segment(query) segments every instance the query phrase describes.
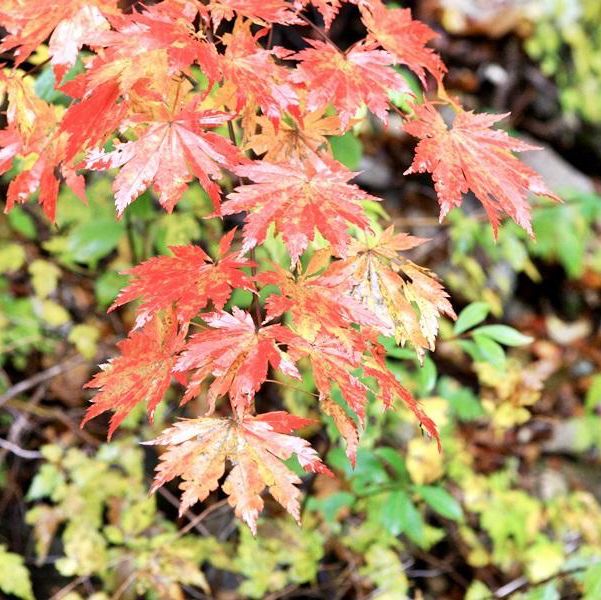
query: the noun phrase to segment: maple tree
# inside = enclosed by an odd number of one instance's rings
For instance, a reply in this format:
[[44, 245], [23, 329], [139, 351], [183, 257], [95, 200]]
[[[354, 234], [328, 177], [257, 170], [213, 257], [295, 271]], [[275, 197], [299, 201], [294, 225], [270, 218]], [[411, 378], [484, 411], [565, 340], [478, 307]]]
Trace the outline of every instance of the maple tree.
[[[304, 471], [330, 473], [314, 449], [294, 432], [313, 422], [281, 411], [257, 414], [255, 399], [273, 368], [287, 378], [301, 379], [301, 366], [309, 364], [321, 410], [333, 420], [346, 444], [347, 456], [354, 463], [370, 396], [389, 409], [400, 399], [435, 440], [437, 427], [387, 367], [381, 335], [412, 346], [420, 358], [434, 347], [440, 316], [456, 317], [438, 277], [401, 255], [426, 241], [376, 224], [366, 210], [366, 203], [379, 200], [351, 182], [355, 175], [334, 158], [328, 138], [351, 131], [366, 108], [385, 123], [394, 110], [408, 133], [419, 139], [408, 173], [431, 172], [443, 216], [471, 190], [484, 206], [495, 231], [504, 212], [530, 232], [529, 192], [556, 198], [539, 176], [513, 154], [533, 147], [491, 127], [503, 116], [467, 112], [444, 88], [445, 65], [429, 43], [437, 34], [405, 9], [389, 8], [379, 0], [356, 1], [367, 36], [343, 51], [326, 34], [343, 3], [339, 0], [214, 0], [165, 0], [124, 11], [116, 0], [74, 0], [41, 4], [8, 0], [0, 8], [0, 24], [8, 31], [0, 50], [14, 55], [14, 66], [0, 71], [0, 102], [6, 103], [6, 125], [0, 132], [0, 174], [20, 165], [8, 188], [6, 210], [35, 196], [50, 220], [55, 219], [58, 190], [63, 182], [85, 201], [85, 172], [103, 170], [116, 172], [113, 185], [117, 215], [121, 216], [144, 191], [151, 188], [162, 208], [172, 212], [193, 179], [198, 181], [214, 204], [210, 219], [245, 213], [243, 228], [225, 233], [215, 259], [197, 245], [171, 247], [171, 255], [151, 258], [127, 271], [131, 279], [109, 310], [137, 300], [135, 328], [118, 346], [120, 352], [87, 385], [98, 390], [83, 422], [111, 410], [110, 436], [136, 404], [144, 403], [151, 418], [174, 378], [186, 387], [181, 404], [200, 397], [207, 413], [173, 425], [151, 443], [166, 447], [157, 470], [154, 488], [181, 476], [182, 511], [208, 496], [231, 466], [222, 486], [236, 512], [255, 532], [265, 489], [298, 520], [300, 478], [283, 462], [295, 455]], [[47, 39], [49, 58], [59, 90], [72, 99], [66, 109], [39, 99], [23, 65]], [[296, 51], [272, 44], [274, 27], [303, 27], [307, 47]], [[255, 248], [280, 238], [288, 253], [287, 265], [256, 261]], [[416, 74], [426, 93], [421, 104], [409, 89], [399, 64]], [[249, 291], [254, 297], [248, 312], [227, 304], [236, 289]], [[390, 100], [392, 93], [404, 93], [409, 109], [402, 113]], [[311, 6], [321, 15], [325, 28], [309, 20]]]

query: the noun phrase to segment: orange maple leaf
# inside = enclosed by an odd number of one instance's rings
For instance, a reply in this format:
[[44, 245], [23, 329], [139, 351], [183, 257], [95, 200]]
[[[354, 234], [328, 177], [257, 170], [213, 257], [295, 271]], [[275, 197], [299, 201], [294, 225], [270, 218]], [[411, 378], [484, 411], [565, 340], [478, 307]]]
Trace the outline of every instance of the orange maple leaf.
[[239, 113], [245, 105], [258, 105], [266, 116], [274, 122], [278, 122], [282, 114], [298, 105], [298, 97], [294, 87], [288, 83], [288, 69], [275, 63], [275, 57], [287, 55], [291, 53], [281, 48], [263, 49], [258, 44], [256, 39], [266, 32], [262, 31], [254, 37], [250, 31], [251, 22], [238, 19], [231, 34], [224, 34], [222, 39], [226, 46], [221, 63], [224, 80], [235, 84], [236, 109]]
[[402, 257], [399, 253], [413, 248], [427, 241], [402, 233], [395, 234], [392, 226], [380, 234], [361, 242], [353, 240], [349, 249], [348, 263], [351, 267], [354, 281], [352, 296], [358, 299], [380, 318], [384, 325], [382, 333], [394, 336], [397, 343], [411, 343], [421, 357], [425, 348], [433, 350], [441, 313], [455, 319], [455, 314], [442, 285], [433, 273]]
[[352, 268], [339, 261], [335, 262], [324, 272], [320, 272], [322, 258], [329, 255], [329, 250], [325, 249], [315, 255], [304, 273], [297, 276], [273, 263], [272, 270], [259, 273], [256, 280], [262, 285], [276, 285], [281, 293], [268, 296], [265, 303], [267, 320], [272, 320], [287, 312], [291, 314], [295, 329], [307, 340], [314, 340], [319, 332], [324, 332], [336, 337], [348, 346], [353, 345], [357, 333], [350, 325], [354, 323], [364, 326], [378, 328], [383, 327], [382, 321], [358, 300], [352, 297], [350, 293], [353, 283]]
[[300, 518], [300, 490], [296, 487], [302, 480], [284, 465], [283, 462], [295, 454], [304, 470], [331, 474], [307, 440], [286, 434], [313, 422], [281, 412], [271, 412], [254, 417], [246, 416], [240, 420], [225, 418], [201, 418], [181, 421], [165, 431], [156, 439], [147, 443], [167, 446], [167, 450], [162, 454], [153, 486], [153, 491], [177, 476], [183, 478], [179, 488], [183, 491], [180, 507], [180, 515], [198, 501], [202, 501], [216, 488], [225, 472], [226, 460], [232, 467], [222, 486], [236, 515], [245, 521], [255, 535], [257, 518], [264, 505], [261, 494], [267, 488], [274, 499], [279, 503], [299, 522]]

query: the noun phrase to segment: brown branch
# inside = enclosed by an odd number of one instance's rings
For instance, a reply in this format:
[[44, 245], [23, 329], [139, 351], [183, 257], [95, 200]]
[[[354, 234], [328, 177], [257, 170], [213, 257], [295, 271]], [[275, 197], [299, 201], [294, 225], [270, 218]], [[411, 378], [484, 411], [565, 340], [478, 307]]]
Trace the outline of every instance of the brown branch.
[[4, 394], [0, 395], [0, 407], [10, 400], [32, 388], [46, 381], [50, 380], [64, 372], [69, 370], [87, 361], [80, 355], [70, 358], [30, 377], [16, 384], [7, 390]]

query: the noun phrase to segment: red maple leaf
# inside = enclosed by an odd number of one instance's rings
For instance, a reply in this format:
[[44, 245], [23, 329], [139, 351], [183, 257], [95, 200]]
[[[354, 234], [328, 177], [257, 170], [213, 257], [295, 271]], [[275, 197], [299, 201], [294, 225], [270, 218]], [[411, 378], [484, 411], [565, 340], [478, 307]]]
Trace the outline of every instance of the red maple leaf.
[[3, 0], [0, 10], [0, 22], [9, 32], [0, 45], [0, 52], [15, 50], [16, 66], [25, 61], [37, 47], [49, 37], [49, 50], [57, 81], [60, 82], [67, 70], [75, 64], [79, 50], [87, 42], [87, 38], [93, 33], [110, 27], [104, 14], [116, 14], [117, 0], [62, 0], [58, 2], [41, 3], [16, 0]]
[[76, 174], [75, 170], [62, 164], [64, 153], [64, 139], [57, 138], [50, 141], [49, 146], [43, 149], [32, 167], [21, 172], [10, 182], [7, 192], [6, 212], [10, 211], [14, 205], [26, 202], [34, 192], [39, 191], [38, 202], [49, 220], [54, 221], [56, 216], [56, 206], [61, 179], [65, 181], [70, 189], [84, 202], [86, 201], [84, 176]]
[[321, 160], [308, 160], [301, 166], [271, 164], [264, 161], [238, 167], [235, 172], [239, 175], [250, 179], [256, 183], [237, 187], [221, 208], [222, 214], [227, 215], [247, 211], [243, 233], [244, 241], [243, 250], [248, 250], [264, 241], [270, 224], [274, 224], [277, 233], [281, 233], [294, 265], [319, 231], [332, 246], [334, 253], [339, 256], [345, 256], [350, 239], [347, 228], [350, 223], [367, 232], [370, 228], [369, 221], [361, 204], [363, 200], [378, 200], [349, 182], [355, 174], [333, 161], [327, 165]]
[[102, 371], [96, 374], [84, 387], [95, 388], [100, 390], [92, 400], [93, 404], [87, 411], [81, 425], [106, 411], [113, 410], [114, 414], [110, 421], [109, 438], [134, 407], [144, 401], [151, 420], [172, 379], [172, 369], [175, 364], [176, 354], [182, 347], [185, 330], [179, 330], [174, 314], [170, 311], [163, 311], [157, 315], [142, 328], [131, 332], [129, 337], [116, 344], [121, 354], [102, 366]]
[[273, 23], [288, 25], [303, 23], [293, 9], [292, 5], [284, 0], [212, 0], [207, 4], [201, 6], [204, 15], [211, 18], [213, 29], [217, 30], [222, 20], [231, 20], [237, 15], [248, 19], [255, 23], [266, 25]]
[[301, 61], [290, 75], [291, 81], [306, 86], [308, 91], [307, 100], [307, 108], [311, 111], [331, 103], [337, 109], [343, 129], [347, 127], [351, 119], [363, 103], [378, 117], [386, 122], [389, 104], [388, 93], [392, 91], [403, 92], [410, 91], [403, 77], [391, 68], [395, 61], [391, 54], [379, 48], [376, 43], [359, 42], [343, 53], [331, 44], [317, 40], [307, 40], [311, 47], [301, 51], [290, 57]]
[[114, 71], [115, 65], [119, 60], [140, 57], [159, 51], [164, 51], [167, 57], [168, 71], [165, 75], [172, 76], [181, 71], [189, 73], [192, 64], [197, 63], [211, 82], [220, 78], [217, 50], [213, 44], [208, 42], [195, 28], [193, 24], [201, 7], [189, 2], [181, 2], [175, 1], [164, 1], [157, 5], [144, 7], [142, 11], [126, 15], [119, 14], [110, 18], [114, 31], [98, 32], [89, 38], [86, 43], [94, 47], [101, 47], [110, 59], [105, 69]]
[[235, 91], [238, 113], [246, 105], [258, 105], [266, 116], [275, 122], [279, 121], [283, 113], [298, 105], [298, 97], [293, 87], [288, 82], [288, 70], [274, 62], [277, 55], [289, 55], [290, 53], [282, 49], [274, 48], [267, 50], [260, 47], [256, 39], [266, 32], [260, 31], [255, 37], [250, 33], [251, 22], [238, 20], [232, 33], [223, 35], [222, 39], [226, 47], [221, 63], [224, 80], [235, 85]]
[[491, 129], [492, 125], [507, 115], [479, 114], [457, 108], [452, 127], [448, 127], [440, 114], [432, 103], [415, 106], [415, 119], [407, 122], [404, 129], [419, 140], [412, 165], [405, 173], [431, 172], [441, 209], [441, 219], [453, 208], [461, 205], [463, 194], [471, 190], [484, 206], [496, 235], [501, 215], [505, 212], [531, 235], [530, 207], [526, 199], [530, 193], [543, 195], [557, 201], [561, 200], [548, 189], [540, 175], [517, 159], [511, 152], [534, 150], [538, 148], [510, 136], [503, 131]]
[[202, 383], [210, 377], [214, 378], [208, 390], [209, 413], [213, 411], [217, 398], [228, 394], [233, 408], [239, 415], [243, 415], [253, 402], [254, 396], [266, 379], [269, 365], [294, 378], [301, 378], [292, 360], [277, 345], [278, 335], [282, 334], [283, 327], [279, 325], [268, 326], [257, 329], [251, 316], [246, 312], [234, 307], [231, 314], [222, 311], [202, 316], [210, 328], [192, 336], [177, 362], [174, 371], [180, 373], [192, 372], [188, 386], [182, 403], [197, 395], [201, 388]]
[[170, 212], [180, 199], [192, 177], [196, 176], [217, 207], [220, 202], [220, 187], [213, 181], [222, 178], [221, 166], [232, 169], [245, 159], [239, 150], [227, 139], [206, 129], [217, 127], [230, 119], [231, 115], [218, 111], [197, 111], [192, 104], [172, 117], [166, 112], [144, 130], [136, 141], [119, 144], [114, 151], [107, 152], [100, 150], [91, 151], [86, 160], [86, 168], [99, 170], [122, 167], [114, 182], [115, 199], [118, 214], [122, 215], [126, 207], [146, 189], [152, 185], [159, 197], [159, 202]]
[[340, 9], [341, 5], [341, 0], [295, 0], [294, 4], [297, 9], [301, 9], [306, 7], [309, 5], [313, 6], [321, 15], [323, 17], [326, 30], [330, 29], [333, 21]]
[[179, 475], [183, 480], [179, 487], [183, 491], [180, 508], [180, 515], [198, 501], [202, 501], [219, 486], [219, 481], [225, 472], [226, 461], [231, 464], [232, 468], [222, 486], [236, 515], [247, 523], [252, 532], [256, 534], [256, 520], [264, 505], [261, 494], [267, 487], [274, 499], [282, 505], [298, 522], [300, 518], [300, 492], [296, 486], [301, 483], [300, 479], [281, 462], [295, 455], [306, 471], [331, 474], [307, 440], [286, 434], [313, 422], [282, 412], [271, 412], [254, 417], [246, 415], [242, 420], [229, 419], [203, 418], [180, 421], [165, 431], [157, 439], [148, 443], [167, 446], [167, 450], [162, 454], [153, 486], [153, 491]]
[[346, 347], [336, 338], [327, 334], [319, 333], [312, 342], [289, 331], [281, 335], [280, 339], [287, 344], [290, 356], [296, 361], [306, 357], [310, 361], [312, 376], [319, 394], [320, 404], [325, 413], [331, 416], [347, 444], [347, 454], [352, 464], [355, 463], [359, 432], [358, 424], [345, 410], [332, 399], [332, 386], [337, 386], [346, 404], [357, 415], [359, 426], [364, 424], [368, 389], [360, 380], [357, 373], [362, 364], [362, 352], [355, 349]]
[[235, 230], [231, 230], [220, 242], [220, 258], [216, 263], [198, 246], [193, 245], [169, 247], [174, 256], [162, 256], [154, 257], [127, 271], [133, 280], [120, 293], [110, 308], [109, 312], [133, 300], [142, 299], [142, 303], [137, 308], [136, 326], [140, 326], [162, 309], [175, 305], [175, 311], [180, 322], [187, 322], [211, 302], [215, 309], [222, 311], [234, 288], [239, 288], [254, 291], [253, 279], [241, 269], [254, 265], [238, 253], [229, 251]]
[[439, 83], [442, 79], [446, 69], [438, 54], [425, 45], [438, 35], [424, 23], [412, 19], [410, 9], [396, 8], [389, 8], [379, 0], [367, 0], [358, 3], [360, 8], [363, 21], [368, 30], [368, 39], [376, 42], [392, 54], [397, 61], [406, 65], [417, 74], [424, 85], [426, 71], [430, 72]]

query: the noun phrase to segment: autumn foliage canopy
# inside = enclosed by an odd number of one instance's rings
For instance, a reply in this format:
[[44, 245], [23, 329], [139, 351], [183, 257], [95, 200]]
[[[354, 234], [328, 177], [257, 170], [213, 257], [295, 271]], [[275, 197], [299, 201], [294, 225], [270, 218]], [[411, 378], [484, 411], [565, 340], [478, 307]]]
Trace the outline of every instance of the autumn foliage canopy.
[[[328, 138], [349, 132], [368, 111], [386, 124], [391, 110], [417, 142], [414, 160], [405, 173], [431, 173], [443, 217], [470, 190], [482, 203], [495, 230], [505, 213], [530, 232], [529, 192], [553, 197], [539, 176], [512, 154], [532, 148], [493, 126], [503, 115], [473, 114], [445, 91], [445, 65], [428, 43], [437, 35], [403, 8], [389, 8], [379, 0], [356, 1], [366, 36], [343, 51], [331, 42], [327, 33], [343, 3], [339, 0], [166, 0], [122, 10], [118, 0], [67, 0], [44, 2], [5, 0], [0, 5], [0, 23], [8, 32], [0, 45], [3, 56], [13, 56], [12, 67], [0, 72], [0, 101], [7, 107], [5, 126], [0, 132], [0, 174], [20, 165], [8, 188], [6, 210], [35, 197], [50, 221], [55, 219], [58, 188], [64, 184], [86, 202], [86, 172], [111, 171], [117, 217], [148, 188], [166, 211], [172, 211], [193, 179], [198, 181], [213, 203], [212, 219], [243, 214], [244, 225], [225, 234], [214, 257], [197, 245], [171, 247], [171, 255], [152, 258], [129, 270], [130, 281], [109, 310], [136, 301], [136, 324], [114, 358], [86, 385], [97, 390], [84, 421], [111, 410], [110, 436], [136, 404], [146, 405], [150, 419], [174, 378], [183, 386], [182, 404], [193, 400], [206, 411], [196, 418], [178, 421], [150, 443], [164, 447], [154, 487], [181, 477], [182, 512], [221, 485], [237, 515], [255, 531], [264, 489], [298, 520], [300, 479], [284, 462], [294, 455], [305, 472], [330, 473], [315, 450], [295, 432], [311, 422], [283, 411], [256, 414], [255, 397], [270, 376], [300, 380], [300, 365], [311, 370], [321, 410], [332, 419], [346, 443], [347, 456], [353, 463], [366, 415], [366, 403], [373, 398], [386, 409], [403, 402], [435, 441], [437, 428], [387, 367], [381, 335], [414, 347], [419, 357], [434, 347], [440, 315], [455, 317], [448, 297], [435, 275], [404, 257], [405, 252], [427, 241], [390, 228], [374, 229], [365, 202], [379, 201], [352, 182], [355, 174], [334, 159]], [[57, 87], [72, 100], [65, 109], [37, 98], [23, 66], [46, 40]], [[256, 263], [255, 249], [274, 236], [283, 241], [289, 257], [288, 266]], [[273, 45], [274, 28], [295, 27], [306, 37], [302, 50]], [[227, 303], [235, 289], [248, 290], [255, 297], [248, 312]], [[426, 91], [422, 102], [409, 87], [402, 69], [413, 73]], [[406, 93], [408, 109], [401, 111], [389, 101], [392, 93]], [[85, 67], [71, 74], [78, 59]]]

